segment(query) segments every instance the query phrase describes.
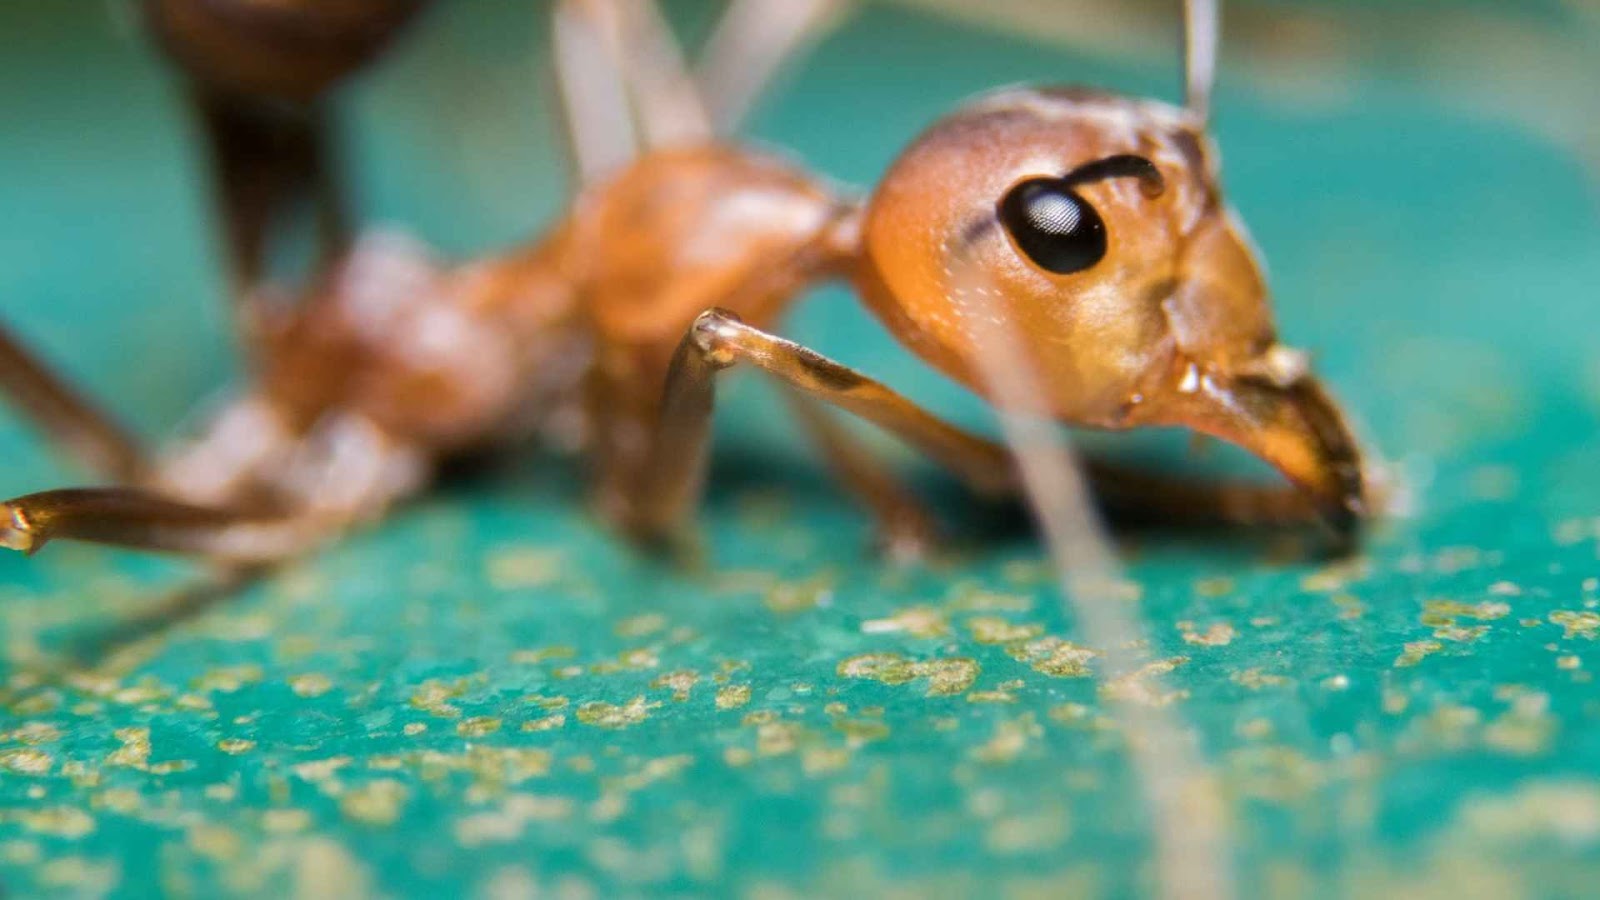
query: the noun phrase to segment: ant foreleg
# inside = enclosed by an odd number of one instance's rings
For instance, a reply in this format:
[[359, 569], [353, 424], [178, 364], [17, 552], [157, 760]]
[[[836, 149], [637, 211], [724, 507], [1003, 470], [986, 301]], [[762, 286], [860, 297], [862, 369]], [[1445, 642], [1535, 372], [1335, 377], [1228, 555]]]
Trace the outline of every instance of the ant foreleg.
[[147, 490], [124, 488], [83, 488], [44, 491], [0, 503], [0, 545], [32, 555], [50, 540], [69, 539], [133, 549], [197, 555], [232, 564], [258, 564], [275, 562], [311, 547], [328, 533], [329, 524], [321, 519], [290, 513], [253, 512], [187, 504]]
[[95, 474], [120, 482], [137, 480], [150, 470], [149, 463], [138, 441], [116, 421], [85, 399], [28, 350], [0, 324], [0, 393], [7, 397], [63, 449]]
[[1006, 449], [942, 421], [884, 385], [797, 344], [748, 326], [731, 312], [711, 310], [699, 315], [678, 348], [667, 377], [657, 430], [629, 514], [631, 530], [647, 537], [664, 538], [680, 525], [700, 495], [707, 458], [716, 373], [739, 362], [753, 364], [799, 392], [857, 415], [896, 435], [957, 474], [976, 492], [992, 495], [1014, 491], [1014, 471]]

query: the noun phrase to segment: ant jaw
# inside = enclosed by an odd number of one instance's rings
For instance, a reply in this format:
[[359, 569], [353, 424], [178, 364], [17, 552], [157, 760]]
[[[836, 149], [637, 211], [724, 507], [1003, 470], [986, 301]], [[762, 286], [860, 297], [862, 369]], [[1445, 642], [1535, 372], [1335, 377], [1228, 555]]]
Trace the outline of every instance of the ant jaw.
[[1190, 365], [1184, 369], [1174, 392], [1165, 395], [1146, 412], [1146, 419], [1188, 427], [1233, 443], [1274, 466], [1301, 492], [1311, 511], [1343, 541], [1352, 540], [1370, 513], [1362, 453], [1337, 405], [1314, 377], [1274, 378], [1261, 373], [1221, 375]]

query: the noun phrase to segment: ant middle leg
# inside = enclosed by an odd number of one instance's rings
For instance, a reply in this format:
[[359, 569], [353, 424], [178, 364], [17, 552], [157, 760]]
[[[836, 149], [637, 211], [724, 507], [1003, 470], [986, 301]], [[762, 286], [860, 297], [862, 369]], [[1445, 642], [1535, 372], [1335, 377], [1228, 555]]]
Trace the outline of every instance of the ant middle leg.
[[[666, 540], [680, 527], [700, 495], [708, 453], [716, 374], [740, 362], [751, 364], [778, 378], [786, 387], [810, 400], [838, 407], [883, 428], [956, 473], [973, 491], [990, 496], [1012, 493], [1015, 483], [1009, 455], [1005, 448], [946, 423], [880, 383], [799, 345], [747, 325], [731, 312], [711, 310], [698, 317], [676, 351], [667, 378], [656, 427], [625, 513], [628, 531], [649, 539]], [[872, 494], [868, 503], [895, 516], [905, 502], [884, 488], [888, 476], [866, 467], [861, 456], [844, 457], [836, 444], [831, 463]]]
[[828, 413], [816, 398], [784, 385], [781, 392], [798, 422], [821, 454], [829, 470], [845, 489], [863, 504], [873, 519], [879, 550], [894, 561], [913, 561], [927, 557], [938, 543], [938, 530], [934, 517], [918, 499], [905, 488], [888, 468]]

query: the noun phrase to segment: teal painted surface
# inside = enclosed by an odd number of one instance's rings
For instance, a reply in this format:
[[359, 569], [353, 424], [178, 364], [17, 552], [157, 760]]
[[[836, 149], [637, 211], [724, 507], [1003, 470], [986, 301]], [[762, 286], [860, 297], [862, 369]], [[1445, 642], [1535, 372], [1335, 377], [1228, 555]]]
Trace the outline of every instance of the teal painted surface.
[[[519, 895], [702, 894], [1128, 894], [1150, 886], [1148, 829], [1136, 782], [1092, 680], [1039, 663], [1046, 637], [1075, 638], [1030, 537], [965, 504], [946, 483], [908, 459], [955, 534], [953, 550], [928, 568], [894, 572], [870, 558], [865, 521], [761, 410], [762, 385], [741, 381], [723, 415], [715, 487], [702, 520], [709, 560], [702, 572], [667, 572], [636, 557], [585, 516], [572, 462], [531, 455], [449, 487], [256, 587], [208, 603], [171, 594], [195, 574], [176, 563], [69, 546], [0, 563], [0, 884], [16, 895]], [[1321, 369], [1411, 485], [1415, 513], [1380, 527], [1357, 559], [1334, 568], [1315, 561], [1301, 537], [1119, 530], [1153, 658], [1173, 660], [1170, 709], [1195, 730], [1225, 799], [1242, 890], [1256, 896], [1582, 896], [1600, 878], [1600, 652], [1600, 392], [1596, 176], [1567, 148], [1378, 72], [1308, 111], [1263, 85], [1230, 78], [1218, 102], [1229, 190], [1270, 259], [1285, 335], [1315, 352]], [[0, 304], [7, 320], [149, 434], [168, 432], [233, 377], [217, 274], [186, 128], [154, 58], [99, 6], [54, 15], [18, 5], [1, 11]], [[352, 160], [367, 214], [459, 255], [524, 237], [561, 204], [533, 18], [482, 2], [443, 9], [350, 103]], [[847, 182], [868, 183], [912, 134], [964, 95], [1011, 80], [1076, 80], [1159, 94], [1171, 83], [1168, 68], [1107, 62], [877, 8], [823, 46], [752, 124], [754, 133]], [[791, 333], [981, 427], [983, 410], [912, 362], [839, 293], [823, 293], [797, 314]], [[0, 495], [75, 479], [10, 417], [0, 419]], [[1170, 457], [1166, 445], [1116, 440], [1136, 452]]]

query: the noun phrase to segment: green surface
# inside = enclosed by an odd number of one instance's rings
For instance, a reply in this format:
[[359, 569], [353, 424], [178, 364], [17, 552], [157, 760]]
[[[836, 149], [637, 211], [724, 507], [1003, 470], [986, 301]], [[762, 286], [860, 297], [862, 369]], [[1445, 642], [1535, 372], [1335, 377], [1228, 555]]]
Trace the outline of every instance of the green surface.
[[[979, 518], [935, 476], [957, 547], [931, 567], [894, 572], [870, 558], [865, 520], [760, 411], [762, 386], [745, 380], [722, 418], [716, 488], [702, 520], [711, 559], [702, 573], [664, 571], [638, 558], [586, 518], [571, 462], [531, 456], [454, 485], [252, 589], [211, 602], [171, 593], [194, 574], [176, 563], [69, 546], [0, 562], [0, 884], [16, 895], [390, 895], [657, 894], [1125, 894], [1149, 887], [1149, 821], [1095, 682], [1050, 653], [1075, 635], [1030, 537]], [[1152, 656], [1173, 663], [1156, 700], [1194, 729], [1224, 798], [1241, 890], [1259, 896], [1582, 896], [1600, 880], [1600, 708], [1591, 674], [1600, 663], [1600, 309], [1595, 176], [1561, 147], [1377, 72], [1307, 110], [1286, 93], [1228, 79], [1217, 104], [1230, 193], [1270, 258], [1286, 337], [1306, 347], [1411, 488], [1413, 512], [1378, 529], [1359, 558], [1330, 568], [1297, 536], [1119, 531]], [[156, 60], [101, 4], [0, 7], [0, 302], [5, 318], [148, 433], [169, 432], [232, 377], [220, 288], [189, 136]], [[528, 5], [478, 2], [442, 8], [350, 103], [352, 160], [369, 217], [409, 228], [449, 253], [467, 253], [527, 235], [562, 198]], [[868, 183], [909, 136], [964, 95], [1012, 80], [1081, 81], [1152, 93], [1169, 90], [1171, 67], [1110, 64], [877, 8], [826, 44], [753, 122], [753, 131], [845, 181]], [[907, 358], [840, 293], [802, 309], [790, 332], [982, 427], [983, 410]], [[10, 417], [0, 419], [0, 495], [53, 486], [77, 478]]]

